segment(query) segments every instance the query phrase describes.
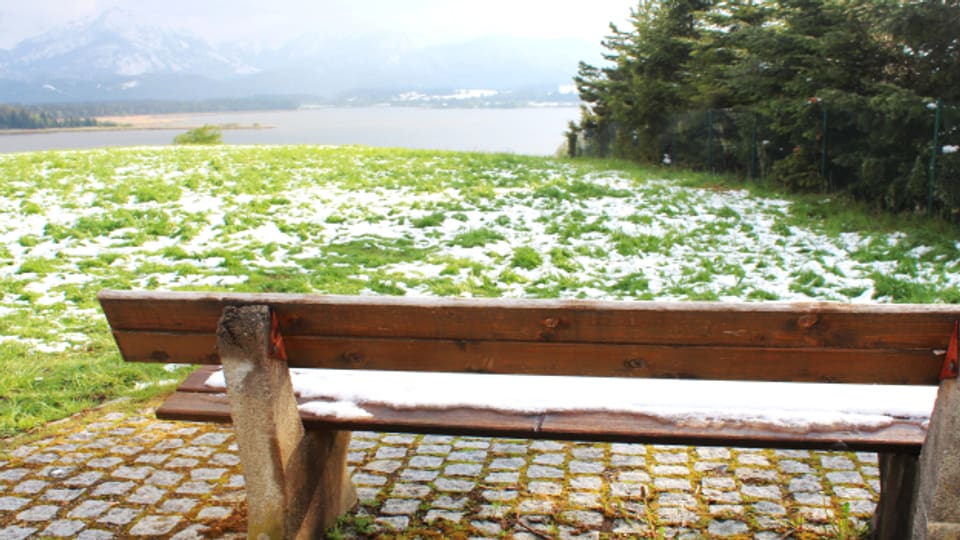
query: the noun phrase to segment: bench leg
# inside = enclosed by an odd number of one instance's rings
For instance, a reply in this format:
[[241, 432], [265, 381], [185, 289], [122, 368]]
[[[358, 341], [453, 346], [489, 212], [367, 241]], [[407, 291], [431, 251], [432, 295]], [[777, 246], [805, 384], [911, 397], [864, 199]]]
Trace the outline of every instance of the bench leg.
[[913, 539], [956, 539], [960, 533], [960, 388], [956, 379], [948, 379], [941, 382], [935, 406], [919, 461], [919, 476], [916, 500], [913, 510]]
[[872, 522], [872, 540], [901, 540], [909, 538], [911, 527], [909, 511], [904, 510], [912, 507], [915, 491], [918, 457], [912, 454], [888, 453], [880, 453], [879, 458], [880, 480], [881, 485], [880, 498]]
[[252, 539], [320, 538], [339, 516], [357, 504], [356, 492], [346, 469], [346, 456], [351, 433], [343, 431], [305, 431], [299, 416], [287, 363], [270, 357], [271, 314], [267, 306], [228, 307], [224, 310], [218, 329], [218, 349], [223, 366], [233, 423], [246, 485], [248, 513], [248, 537]]

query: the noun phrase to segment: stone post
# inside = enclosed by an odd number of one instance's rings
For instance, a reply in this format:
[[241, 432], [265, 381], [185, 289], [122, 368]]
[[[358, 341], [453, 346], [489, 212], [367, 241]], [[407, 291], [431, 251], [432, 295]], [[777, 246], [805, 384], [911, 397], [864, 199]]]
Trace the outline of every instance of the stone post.
[[271, 313], [267, 305], [237, 307], [228, 306], [224, 310], [217, 329], [218, 349], [224, 370], [231, 411], [246, 487], [248, 511], [248, 539], [322, 538], [325, 530], [335, 523], [338, 517], [356, 503], [357, 496], [346, 469], [346, 455], [351, 433], [342, 431], [305, 431], [301, 423], [286, 361], [272, 358], [270, 349]]
[[941, 382], [937, 399], [919, 461], [919, 478], [915, 505], [913, 511], [913, 539], [943, 540], [960, 538], [960, 389], [956, 378], [948, 378]]
[[909, 509], [913, 507], [916, 485], [918, 456], [914, 454], [896, 453], [879, 453], [880, 481], [881, 485], [880, 496], [872, 522], [872, 540], [901, 540], [909, 538], [911, 527]]

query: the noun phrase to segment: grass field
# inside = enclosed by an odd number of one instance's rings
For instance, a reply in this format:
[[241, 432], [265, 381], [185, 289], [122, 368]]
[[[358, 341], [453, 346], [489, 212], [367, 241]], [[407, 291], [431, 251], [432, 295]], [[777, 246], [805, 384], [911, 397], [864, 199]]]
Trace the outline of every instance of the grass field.
[[218, 290], [458, 296], [506, 296], [670, 300], [819, 300], [929, 303], [960, 301], [960, 247], [956, 228], [924, 218], [880, 216], [842, 201], [810, 197], [787, 197], [762, 188], [746, 188], [702, 175], [645, 169], [617, 162], [569, 161], [508, 155], [446, 153], [358, 148], [282, 147], [180, 147], [156, 149], [121, 149], [0, 155], [0, 436], [7, 436], [118, 396], [144, 397], [168, 389], [185, 370], [174, 366], [123, 365], [94, 298], [100, 289]]

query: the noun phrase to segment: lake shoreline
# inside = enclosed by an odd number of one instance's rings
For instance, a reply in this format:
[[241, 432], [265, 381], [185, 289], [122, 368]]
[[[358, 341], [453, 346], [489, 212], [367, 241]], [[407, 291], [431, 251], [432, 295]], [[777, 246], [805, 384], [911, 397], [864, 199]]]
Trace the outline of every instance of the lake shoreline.
[[531, 155], [554, 155], [565, 142], [564, 134], [570, 122], [579, 118], [578, 108], [515, 108], [507, 109], [383, 107], [331, 107], [326, 108], [289, 110], [154, 114], [148, 115], [100, 116], [95, 119], [114, 125], [28, 130], [0, 130], [0, 153], [121, 146], [141, 146], [170, 145], [176, 135], [206, 125], [221, 127], [224, 144], [288, 144], [361, 145], [379, 147], [517, 153]]
[[[133, 123], [125, 124], [69, 127], [26, 129], [0, 129], [0, 136], [28, 135], [37, 134], [66, 133], [102, 132], [123, 131], [148, 131], [171, 130], [189, 130], [201, 128], [204, 124], [198, 124], [142, 125]], [[251, 130], [272, 129], [276, 126], [269, 125], [251, 124], [247, 125], [241, 124], [220, 124], [215, 126], [223, 130]]]

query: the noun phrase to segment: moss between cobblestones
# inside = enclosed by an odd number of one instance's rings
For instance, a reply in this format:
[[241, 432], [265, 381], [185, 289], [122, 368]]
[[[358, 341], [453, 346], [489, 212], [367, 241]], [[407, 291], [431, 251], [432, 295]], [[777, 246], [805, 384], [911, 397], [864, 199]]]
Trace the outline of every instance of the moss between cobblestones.
[[[171, 526], [181, 530], [189, 526], [204, 525], [204, 535], [213, 531], [218, 538], [226, 533], [239, 534], [246, 530], [245, 513], [238, 511], [239, 501], [229, 503], [218, 501], [218, 505], [230, 507], [231, 511], [223, 519], [199, 519], [199, 512], [213, 500], [212, 495], [218, 491], [228, 493], [227, 483], [232, 475], [238, 473], [237, 467], [222, 466], [227, 470], [218, 482], [210, 482], [211, 490], [206, 494], [179, 493], [172, 487], [153, 503], [131, 502], [129, 498], [137, 487], [139, 480], [109, 474], [123, 467], [148, 466], [138, 461], [139, 456], [169, 437], [168, 431], [146, 429], [153, 408], [143, 409], [143, 403], [115, 403], [50, 424], [24, 435], [3, 441], [5, 459], [11, 462], [3, 466], [29, 471], [23, 478], [34, 478], [46, 484], [35, 493], [23, 493], [23, 497], [35, 500], [31, 504], [42, 504], [45, 498], [39, 498], [42, 491], [50, 492], [58, 482], [86, 491], [81, 497], [59, 504], [74, 509], [57, 519], [70, 517], [83, 522], [82, 527], [94, 528], [125, 538], [145, 530], [149, 522], [161, 528], [171, 517], [177, 522]], [[102, 511], [85, 518], [71, 515], [93, 493], [96, 499], [119, 510], [130, 508], [130, 519], [120, 519], [116, 522], [100, 521], [105, 515]], [[24, 521], [22, 508], [9, 512], [0, 512], [0, 527], [30, 525], [39, 530], [53, 523]], [[176, 501], [183, 498], [197, 499], [186, 512], [163, 513], [170, 517], [146, 515], [150, 509], [158, 508], [166, 501]], [[186, 429], [193, 439], [221, 428], [207, 424], [180, 424], [172, 433]], [[90, 483], [75, 486], [68, 481], [85, 467], [100, 475]], [[116, 461], [105, 467], [89, 466], [94, 460], [108, 458]], [[49, 448], [53, 461], [30, 459], [45, 453]], [[52, 469], [60, 468], [70, 472], [61, 477], [50, 474]], [[15, 485], [0, 483], [0, 497]], [[117, 491], [97, 490], [116, 483]], [[217, 446], [229, 445], [229, 436]], [[132, 484], [128, 489], [120, 489], [126, 481]], [[117, 452], [122, 448], [128, 448], [130, 452]], [[187, 473], [177, 473], [188, 479]], [[77, 437], [86, 433], [90, 437]]]
[[[549, 442], [357, 433], [349, 462], [356, 472], [384, 479], [381, 485], [366, 485], [368, 499], [330, 531], [329, 538], [429, 538], [512, 537], [534, 539], [583, 536], [604, 539], [647, 538], [702, 538], [722, 529], [733, 540], [752, 538], [757, 531], [804, 540], [827, 538], [862, 538], [867, 510], [876, 498], [877, 467], [868, 454], [729, 449], [719, 454], [703, 452], [696, 448], [655, 446], [617, 446], [600, 443]], [[124, 480], [110, 475], [122, 466], [147, 466], [137, 458], [148, 453], [169, 454], [164, 465], [177, 458], [190, 458], [179, 454], [177, 444], [163, 450], [172, 440], [183, 439], [183, 447], [210, 448], [209, 454], [197, 455], [201, 467], [227, 468], [227, 472], [216, 478], [202, 478], [212, 488], [208, 495], [177, 494], [176, 487], [193, 479], [192, 470], [154, 465], [158, 471], [171, 470], [185, 475], [153, 504], [145, 506], [129, 499], [137, 485], [120, 495], [103, 495], [92, 498], [143, 511], [135, 520], [124, 524], [95, 523], [96, 516], [88, 524], [125, 538], [148, 509], [182, 497], [198, 499], [198, 504], [180, 514], [181, 521], [170, 533], [180, 532], [200, 521], [207, 537], [241, 536], [246, 526], [240, 486], [231, 483], [239, 468], [214, 457], [226, 453], [234, 455], [228, 430], [207, 424], [149, 423], [143, 403], [123, 402], [104, 407], [2, 442], [5, 458], [0, 458], [0, 470], [22, 468], [30, 471], [23, 479], [44, 479], [56, 484], [41, 472], [47, 463], [26, 463], [24, 446], [37, 446], [31, 455], [53, 452], [69, 457], [56, 447], [62, 444], [96, 442], [70, 440], [71, 436], [85, 431], [100, 437], [103, 444], [83, 449], [82, 468], [105, 473], [86, 489], [89, 494], [104, 482]], [[710, 516], [710, 500], [701, 491], [709, 478], [721, 479], [720, 492], [739, 492], [742, 511]], [[469, 492], [445, 492], [441, 475], [429, 482], [404, 479], [403, 473], [418, 464], [450, 479], [474, 482]], [[390, 497], [416, 502], [413, 512], [400, 518], [403, 529], [396, 532], [383, 522], [382, 508]], [[792, 479], [813, 475], [825, 506], [801, 503], [789, 486]], [[44, 528], [49, 524], [17, 520], [28, 505], [13, 511], [0, 511], [0, 530], [11, 525]], [[780, 498], [743, 495], [744, 485], [777, 485]], [[674, 503], [692, 512], [686, 521], [676, 524], [659, 513]], [[563, 478], [528, 478], [532, 465], [562, 469]], [[462, 517], [451, 522], [434, 514], [461, 499]], [[380, 459], [395, 460], [401, 465], [388, 474], [363, 468]], [[635, 480], [643, 488], [622, 496], [613, 494], [612, 483]], [[399, 483], [425, 486], [421, 495], [398, 496], [392, 491]], [[785, 515], [765, 515], [753, 505], [767, 501], [784, 506]], [[202, 509], [214, 506], [231, 509], [226, 517], [200, 520]], [[517, 472], [517, 483], [486, 482], [493, 472]], [[804, 507], [832, 511], [832, 517], [818, 521], [805, 517]], [[87, 466], [91, 459], [110, 456], [119, 460], [111, 469]], [[682, 479], [691, 489], [654, 484], [658, 477]], [[0, 496], [20, 496], [12, 490], [20, 481], [0, 480]], [[865, 481], [838, 485], [827, 476], [833, 472], [833, 480], [845, 481], [840, 473], [858, 473]], [[413, 462], [430, 443], [438, 463]], [[521, 460], [505, 469], [491, 469], [493, 460], [514, 457]], [[507, 490], [518, 492], [518, 497], [502, 501], [486, 495]], [[452, 469], [448, 467], [457, 464], [479, 464], [479, 472]], [[574, 467], [574, 461], [599, 463], [601, 470]], [[557, 490], [537, 491], [535, 482], [555, 483]], [[654, 475], [654, 467], [682, 465], [685, 471], [664, 469]], [[34, 505], [50, 504], [38, 494], [22, 496], [35, 500]], [[143, 446], [139, 451], [116, 453], [117, 448]], [[222, 441], [202, 437], [209, 433], [226, 434]], [[599, 485], [592, 481], [575, 482], [578, 477], [598, 477]], [[83, 496], [65, 505], [73, 508], [84, 502]], [[738, 474], [738, 469], [753, 469], [755, 473]], [[542, 511], [536, 509], [537, 503], [550, 503]], [[718, 467], [703, 467], [700, 463], [716, 463]], [[671, 492], [684, 495], [662, 497]], [[686, 459], [669, 459], [680, 454]]]
[[75, 431], [90, 422], [94, 418], [112, 412], [153, 414], [153, 410], [160, 404], [165, 397], [155, 397], [144, 400], [134, 400], [127, 398], [121, 398], [104, 404], [43, 425], [10, 437], [0, 438], [0, 459], [9, 459], [9, 453], [17, 448], [46, 438], [53, 437], [66, 431]]

